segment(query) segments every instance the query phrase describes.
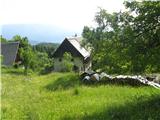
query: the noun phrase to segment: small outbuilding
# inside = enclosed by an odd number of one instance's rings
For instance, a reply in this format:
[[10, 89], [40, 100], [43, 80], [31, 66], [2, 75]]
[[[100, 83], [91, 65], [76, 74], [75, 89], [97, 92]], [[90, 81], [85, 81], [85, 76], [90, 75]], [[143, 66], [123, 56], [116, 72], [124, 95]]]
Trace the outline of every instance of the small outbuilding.
[[19, 58], [17, 54], [18, 53], [19, 43], [20, 42], [10, 42], [6, 43], [1, 43], [1, 50], [2, 60], [2, 64], [7, 66], [11, 66], [15, 63], [18, 62]]
[[72, 56], [72, 60], [69, 62], [72, 62], [74, 64], [73, 69], [73, 71], [82, 72], [87, 71], [91, 69], [91, 59], [90, 52], [85, 49], [85, 48], [81, 46], [80, 42], [80, 38], [76, 37], [74, 38], [65, 38], [64, 40], [56, 50], [53, 55], [54, 59], [54, 70], [57, 71], [62, 71], [63, 67], [62, 63], [63, 61], [63, 54], [66, 52], [70, 53]]

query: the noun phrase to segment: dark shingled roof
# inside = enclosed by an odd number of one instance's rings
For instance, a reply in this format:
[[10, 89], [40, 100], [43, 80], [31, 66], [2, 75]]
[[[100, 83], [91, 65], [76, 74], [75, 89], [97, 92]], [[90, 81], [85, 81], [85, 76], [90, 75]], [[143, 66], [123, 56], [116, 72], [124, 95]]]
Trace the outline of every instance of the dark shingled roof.
[[64, 40], [54, 53], [53, 56], [56, 57], [62, 57], [65, 52], [69, 52], [71, 53], [73, 57], [82, 57], [84, 59], [88, 58], [89, 56], [90, 58], [90, 53], [84, 48], [80, 45], [79, 40], [75, 38], [65, 38]]
[[1, 63], [8, 66], [13, 65], [14, 61], [15, 63], [16, 58], [19, 45], [19, 42], [11, 42], [7, 43], [1, 43], [1, 55], [3, 55], [3, 63]]

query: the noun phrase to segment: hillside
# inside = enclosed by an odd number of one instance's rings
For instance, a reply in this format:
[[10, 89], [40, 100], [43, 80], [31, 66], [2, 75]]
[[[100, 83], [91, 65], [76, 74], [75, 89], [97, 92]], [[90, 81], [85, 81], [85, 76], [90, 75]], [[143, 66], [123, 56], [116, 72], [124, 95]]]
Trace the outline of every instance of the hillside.
[[42, 42], [35, 45], [37, 45], [47, 47], [52, 47], [52, 46], [56, 48], [59, 46], [59, 43], [52, 43]]
[[152, 119], [156, 120], [160, 119], [160, 91], [156, 89], [149, 87], [133, 87], [129, 86], [107, 85], [85, 85], [79, 82], [78, 76], [73, 73], [53, 73], [45, 75], [38, 75], [34, 74], [27, 76], [23, 76], [22, 70], [6, 69], [2, 68], [2, 93], [1, 97], [2, 107], [2, 119], [7, 119], [17, 120], [22, 119], [43, 120], [47, 119], [48, 120], [76, 120], [74, 119], [82, 120], [80, 119], [90, 120], [97, 119], [95, 120], [118, 119], [128, 120], [133, 119], [141, 119], [145, 120], [148, 119]]
[[60, 43], [51, 43], [43, 42], [32, 46], [33, 49], [37, 51], [47, 53], [49, 57], [53, 58], [52, 57], [52, 56], [55, 50], [58, 48], [59, 44]]

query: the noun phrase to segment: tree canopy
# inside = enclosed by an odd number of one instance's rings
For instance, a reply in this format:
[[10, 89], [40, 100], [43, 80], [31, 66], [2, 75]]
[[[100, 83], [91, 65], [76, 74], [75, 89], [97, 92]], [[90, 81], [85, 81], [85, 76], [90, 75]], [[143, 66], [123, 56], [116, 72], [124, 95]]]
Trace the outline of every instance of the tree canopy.
[[160, 72], [160, 55], [159, 57], [160, 51], [160, 20], [159, 22], [160, 16], [159, 12], [160, 10], [160, 2], [158, 1], [153, 2], [149, 1], [145, 1], [139, 2], [134, 1], [130, 2], [123, 2], [126, 8], [126, 12], [122, 12], [109, 14], [105, 9], [101, 9], [96, 13], [95, 17], [95, 21], [98, 27], [92, 28], [85, 26], [82, 34], [86, 43], [89, 43], [93, 49], [92, 48], [93, 55], [92, 53], [93, 61], [93, 69], [98, 69], [105, 70], [110, 73], [140, 73], [144, 72], [148, 73], [155, 72]]
[[50, 58], [54, 57], [53, 56], [53, 54], [55, 50], [59, 45], [58, 43], [40, 43], [38, 44], [33, 46], [33, 50], [36, 51], [40, 52], [47, 53]]

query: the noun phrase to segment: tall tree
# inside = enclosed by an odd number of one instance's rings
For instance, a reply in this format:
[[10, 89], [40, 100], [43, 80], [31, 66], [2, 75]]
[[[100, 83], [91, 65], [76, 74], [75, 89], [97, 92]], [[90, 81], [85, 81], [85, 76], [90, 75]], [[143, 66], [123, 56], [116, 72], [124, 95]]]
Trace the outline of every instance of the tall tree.
[[132, 47], [131, 48], [135, 50], [133, 58], [132, 57], [133, 70], [135, 69], [137, 70], [138, 69], [142, 71], [148, 70], [153, 72], [160, 71], [160, 61], [159, 63], [160, 56], [159, 58], [160, 50], [160, 20], [159, 22], [160, 14], [159, 15], [160, 7], [160, 1], [156, 1], [154, 2], [150, 1], [146, 1], [138, 2], [135, 1], [131, 2], [125, 2], [126, 7], [129, 9], [130, 14], [134, 14], [133, 25], [132, 23], [133, 32], [135, 33], [134, 37], [134, 41], [132, 43]]
[[24, 48], [20, 48], [20, 54], [22, 61], [22, 65], [23, 63], [25, 70], [24, 68], [24, 73], [27, 74], [28, 74], [28, 70], [30, 67], [32, 63], [33, 59], [33, 53], [31, 48], [30, 47], [26, 47]]
[[90, 28], [85, 26], [82, 34], [86, 43], [90, 43], [93, 48], [93, 64], [95, 69], [100, 69], [105, 70], [112, 73], [143, 72], [156, 72], [160, 71], [160, 61], [159, 63], [160, 55], [159, 57], [160, 51], [160, 33], [160, 24], [159, 19], [160, 3], [159, 1], [153, 2], [149, 1], [145, 1], [139, 2], [134, 1], [130, 2], [124, 2], [127, 9], [125, 12], [114, 13], [112, 14], [107, 13], [107, 11], [103, 9], [96, 13], [95, 20], [97, 24], [97, 28]]
[[0, 42], [2, 43], [6, 43], [7, 41], [6, 37], [5, 39], [1, 34], [0, 36]]
[[73, 63], [71, 62], [72, 58], [72, 55], [70, 53], [66, 52], [63, 54], [63, 57], [62, 64], [63, 68], [62, 71], [65, 72], [71, 72], [73, 69]]
[[21, 37], [20, 35], [16, 35], [12, 38], [13, 39], [9, 41], [14, 41], [19, 42], [19, 46], [18, 53], [19, 56], [21, 61], [22, 61], [22, 66], [23, 64], [25, 69], [24, 70], [25, 75], [26, 74], [28, 74], [28, 70], [32, 65], [34, 60], [34, 56], [32, 48], [30, 44], [29, 45], [29, 41], [27, 37]]

